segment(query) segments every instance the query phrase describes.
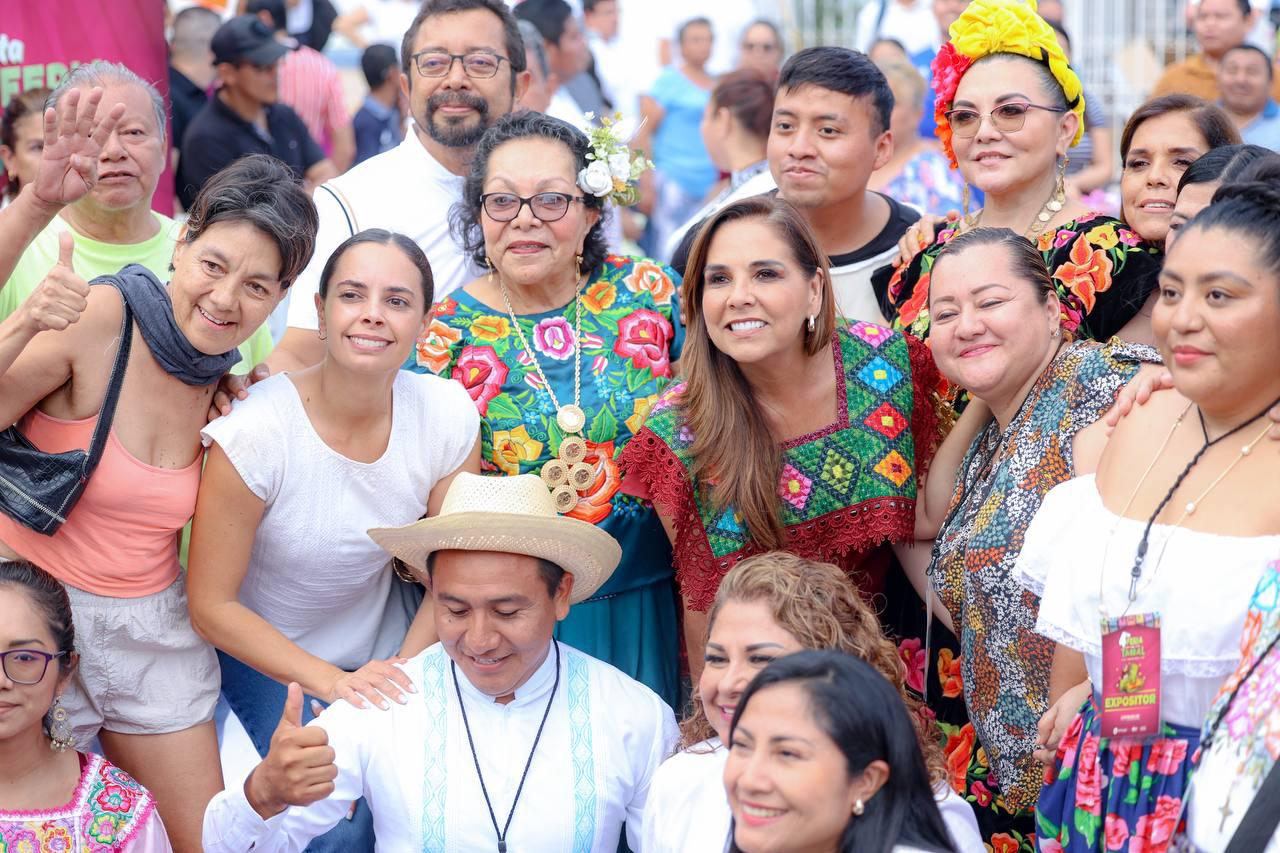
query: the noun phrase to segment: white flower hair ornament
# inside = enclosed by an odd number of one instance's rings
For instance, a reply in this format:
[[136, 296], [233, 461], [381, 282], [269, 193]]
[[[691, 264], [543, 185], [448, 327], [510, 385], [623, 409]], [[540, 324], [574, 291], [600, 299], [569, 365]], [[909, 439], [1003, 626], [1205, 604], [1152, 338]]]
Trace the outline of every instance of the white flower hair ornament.
[[[611, 117], [603, 117], [601, 126], [589, 128], [588, 133], [591, 149], [587, 154], [588, 165], [579, 171], [577, 178], [578, 187], [593, 196], [607, 199], [620, 207], [635, 204], [640, 197], [636, 180], [646, 171], [654, 168], [654, 164], [640, 153], [631, 151], [621, 136], [621, 112]], [[594, 121], [594, 114], [586, 113], [587, 122]]]

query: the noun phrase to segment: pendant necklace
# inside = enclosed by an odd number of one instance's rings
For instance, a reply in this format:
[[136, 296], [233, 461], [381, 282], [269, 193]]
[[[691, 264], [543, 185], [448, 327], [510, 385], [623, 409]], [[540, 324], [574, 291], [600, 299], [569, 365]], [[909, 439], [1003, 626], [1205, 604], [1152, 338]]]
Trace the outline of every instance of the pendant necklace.
[[497, 853], [507, 853], [506, 836], [542, 734], [558, 689], [561, 671], [561, 664], [558, 643], [553, 637], [552, 643], [556, 666], [554, 679], [550, 695], [517, 788], [504, 826], [500, 830], [482, 773], [456, 671], [456, 664], [450, 660], [451, 672], [470, 749], [482, 792], [497, 838]]
[[581, 291], [586, 279], [585, 275], [579, 278], [575, 291], [574, 366], [574, 396], [572, 404], [561, 405], [553, 388], [542, 368], [536, 353], [529, 343], [514, 311], [505, 284], [500, 276], [496, 276], [511, 322], [528, 357], [533, 365], [556, 409], [556, 423], [563, 434], [558, 450], [558, 457], [545, 463], [541, 470], [541, 477], [551, 491], [556, 510], [562, 514], [576, 508], [580, 494], [591, 486], [595, 478], [594, 468], [585, 462], [588, 448], [582, 433], [587, 419], [581, 407], [581, 330], [582, 308]]
[[[1139, 583], [1147, 557], [1150, 535], [1156, 519], [1170, 502], [1187, 476], [1196, 466], [1208, 450], [1238, 433], [1264, 416], [1275, 403], [1273, 402], [1255, 416], [1241, 423], [1215, 439], [1209, 440], [1203, 414], [1197, 410], [1205, 440], [1202, 446], [1182, 470], [1146, 522], [1136, 552], [1130, 575], [1128, 602], [1123, 612], [1136, 601]], [[1196, 512], [1199, 505], [1254, 448], [1270, 430], [1269, 423], [1256, 437], [1242, 446], [1237, 455], [1227, 466], [1197, 497], [1185, 504], [1183, 511], [1171, 526], [1170, 534], [1165, 539], [1153, 570], [1152, 580], [1174, 531], [1180, 528], [1187, 518]], [[1168, 446], [1179, 426], [1195, 404], [1191, 402], [1175, 420], [1165, 439], [1141, 477], [1119, 515], [1120, 519], [1125, 518], [1150, 474]], [[1104, 568], [1099, 577], [1099, 612], [1105, 617], [1108, 612], [1104, 602], [1105, 558], [1106, 552], [1104, 549]]]

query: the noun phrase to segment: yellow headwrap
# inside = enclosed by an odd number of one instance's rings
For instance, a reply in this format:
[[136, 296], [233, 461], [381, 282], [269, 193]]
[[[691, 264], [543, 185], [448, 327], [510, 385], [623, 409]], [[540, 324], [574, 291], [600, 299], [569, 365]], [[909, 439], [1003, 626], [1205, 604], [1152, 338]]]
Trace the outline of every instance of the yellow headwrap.
[[1053, 29], [1037, 14], [1036, 0], [973, 0], [950, 28], [950, 40], [939, 52], [933, 64], [937, 133], [954, 168], [957, 164], [951, 142], [951, 132], [945, 113], [954, 99], [959, 80], [972, 63], [989, 55], [1004, 53], [1020, 55], [1045, 64], [1063, 90], [1069, 109], [1081, 119], [1071, 146], [1079, 142], [1084, 132], [1084, 96], [1080, 79], [1068, 63]]

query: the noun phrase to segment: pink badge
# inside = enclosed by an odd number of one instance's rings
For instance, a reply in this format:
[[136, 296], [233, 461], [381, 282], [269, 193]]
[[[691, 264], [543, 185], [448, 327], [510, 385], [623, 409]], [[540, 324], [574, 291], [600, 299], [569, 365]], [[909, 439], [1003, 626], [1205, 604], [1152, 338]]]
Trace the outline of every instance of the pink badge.
[[1158, 613], [1144, 613], [1102, 620], [1102, 703], [1100, 721], [1102, 738], [1134, 738], [1158, 734], [1160, 730], [1160, 621]]

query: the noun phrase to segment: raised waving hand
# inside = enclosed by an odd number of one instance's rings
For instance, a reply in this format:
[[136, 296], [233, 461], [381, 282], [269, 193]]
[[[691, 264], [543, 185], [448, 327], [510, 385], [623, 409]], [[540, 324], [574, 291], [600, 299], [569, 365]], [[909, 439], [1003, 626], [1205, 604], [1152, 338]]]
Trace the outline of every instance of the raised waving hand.
[[46, 110], [44, 116], [44, 144], [41, 161], [33, 186], [36, 197], [46, 204], [63, 206], [73, 203], [88, 194], [97, 183], [99, 158], [106, 142], [125, 112], [125, 104], [116, 104], [103, 115], [99, 115], [103, 92], [102, 88], [95, 88], [86, 95], [81, 89], [71, 89], [57, 105]]

